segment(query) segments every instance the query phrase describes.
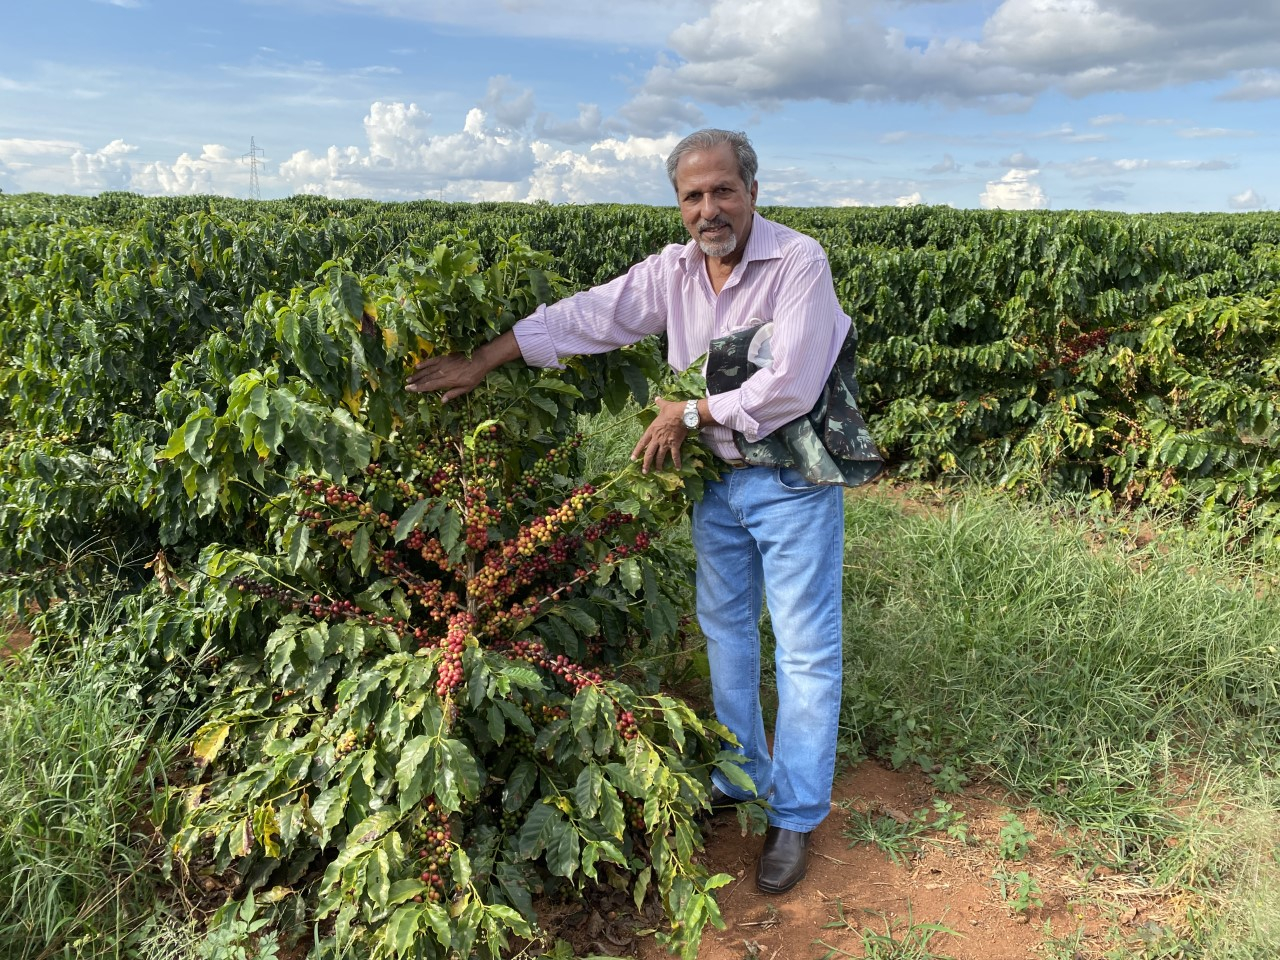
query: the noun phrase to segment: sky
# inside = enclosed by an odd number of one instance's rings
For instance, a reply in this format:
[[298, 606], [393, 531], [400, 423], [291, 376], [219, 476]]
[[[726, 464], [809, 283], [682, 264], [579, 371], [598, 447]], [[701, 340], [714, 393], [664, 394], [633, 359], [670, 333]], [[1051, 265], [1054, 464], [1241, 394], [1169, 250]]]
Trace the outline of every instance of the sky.
[[746, 131], [758, 150], [760, 205], [844, 206], [942, 204], [961, 208], [1096, 209], [1130, 212], [1275, 210], [1280, 208], [1280, 0], [414, 0], [40, 0], [10, 5], [0, 21], [0, 191], [22, 192], [252, 195], [254, 175], [261, 198], [316, 194], [342, 198], [674, 203], [663, 160], [682, 135], [704, 126]]

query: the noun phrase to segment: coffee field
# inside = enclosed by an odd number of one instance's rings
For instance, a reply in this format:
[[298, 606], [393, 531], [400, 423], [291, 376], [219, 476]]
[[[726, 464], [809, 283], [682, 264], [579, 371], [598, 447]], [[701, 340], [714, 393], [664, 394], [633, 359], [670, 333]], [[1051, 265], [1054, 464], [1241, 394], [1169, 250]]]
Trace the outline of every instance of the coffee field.
[[[715, 467], [696, 445], [680, 470], [645, 475], [610, 451], [645, 414], [650, 396], [698, 396], [698, 375], [665, 370], [660, 341], [570, 363], [562, 374], [507, 366], [465, 399], [449, 406], [402, 390], [405, 375], [422, 356], [475, 348], [542, 304], [611, 277], [684, 234], [676, 212], [646, 207], [359, 202], [306, 197], [264, 202], [106, 194], [96, 198], [0, 196], [0, 581], [10, 613], [36, 635], [35, 655], [59, 661], [93, 637], [129, 664], [129, 694], [155, 722], [146, 739], [180, 746], [137, 762], [152, 799], [135, 813], [152, 845], [130, 872], [163, 875], [171, 889], [198, 889], [202, 876], [230, 894], [212, 926], [252, 943], [267, 904], [280, 929], [305, 930], [311, 957], [501, 957], [540, 940], [539, 905], [613, 888], [661, 916], [658, 942], [692, 959], [729, 876], [710, 873], [698, 856], [710, 769], [738, 776], [715, 722], [675, 690], [698, 669], [683, 514]], [[1164, 215], [784, 208], [761, 212], [815, 236], [828, 251], [841, 301], [861, 332], [862, 409], [897, 478], [988, 485], [1038, 500], [1085, 498], [1113, 515], [1135, 510], [1202, 534], [1265, 572], [1280, 558], [1280, 214]], [[47, 887], [47, 925], [0, 928], [14, 957], [54, 956], [105, 935], [74, 878]], [[1236, 707], [1270, 737], [1277, 708], [1275, 687], [1241, 689]]]

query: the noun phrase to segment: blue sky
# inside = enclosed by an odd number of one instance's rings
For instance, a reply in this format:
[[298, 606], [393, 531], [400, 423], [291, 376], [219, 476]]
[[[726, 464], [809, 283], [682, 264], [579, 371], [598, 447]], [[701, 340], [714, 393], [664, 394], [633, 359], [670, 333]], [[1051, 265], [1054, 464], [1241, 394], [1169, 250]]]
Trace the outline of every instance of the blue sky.
[[758, 149], [761, 204], [836, 205], [948, 204], [963, 207], [1196, 211], [1273, 210], [1280, 207], [1280, 0], [640, 0], [624, 3], [577, 0], [43, 0], [9, 8], [0, 37], [0, 191], [94, 194], [109, 189], [151, 194], [209, 193], [248, 196], [250, 138], [261, 150], [257, 177], [263, 198], [312, 193], [349, 198], [671, 203], [661, 161], [680, 136], [702, 125], [746, 130]]

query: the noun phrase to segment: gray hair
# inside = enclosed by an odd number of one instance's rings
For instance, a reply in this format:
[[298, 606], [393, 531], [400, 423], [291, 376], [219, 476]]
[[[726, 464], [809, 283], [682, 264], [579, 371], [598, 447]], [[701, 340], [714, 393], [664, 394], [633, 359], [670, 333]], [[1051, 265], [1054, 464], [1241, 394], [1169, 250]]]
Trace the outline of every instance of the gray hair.
[[755, 181], [758, 168], [758, 158], [748, 138], [745, 133], [711, 128], [695, 131], [678, 143], [666, 160], [666, 171], [674, 189], [676, 185], [676, 171], [679, 161], [685, 154], [695, 151], [713, 149], [723, 144], [730, 145], [735, 154], [740, 175], [745, 187], [749, 190]]

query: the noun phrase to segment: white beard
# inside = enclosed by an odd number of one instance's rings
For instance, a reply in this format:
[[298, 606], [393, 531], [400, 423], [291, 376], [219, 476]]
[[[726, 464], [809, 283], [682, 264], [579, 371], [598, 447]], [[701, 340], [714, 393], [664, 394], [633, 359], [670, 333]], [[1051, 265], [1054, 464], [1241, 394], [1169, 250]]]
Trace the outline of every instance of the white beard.
[[713, 258], [722, 258], [730, 255], [735, 251], [737, 243], [736, 234], [731, 234], [727, 239], [717, 242], [699, 240], [697, 244], [706, 257]]

